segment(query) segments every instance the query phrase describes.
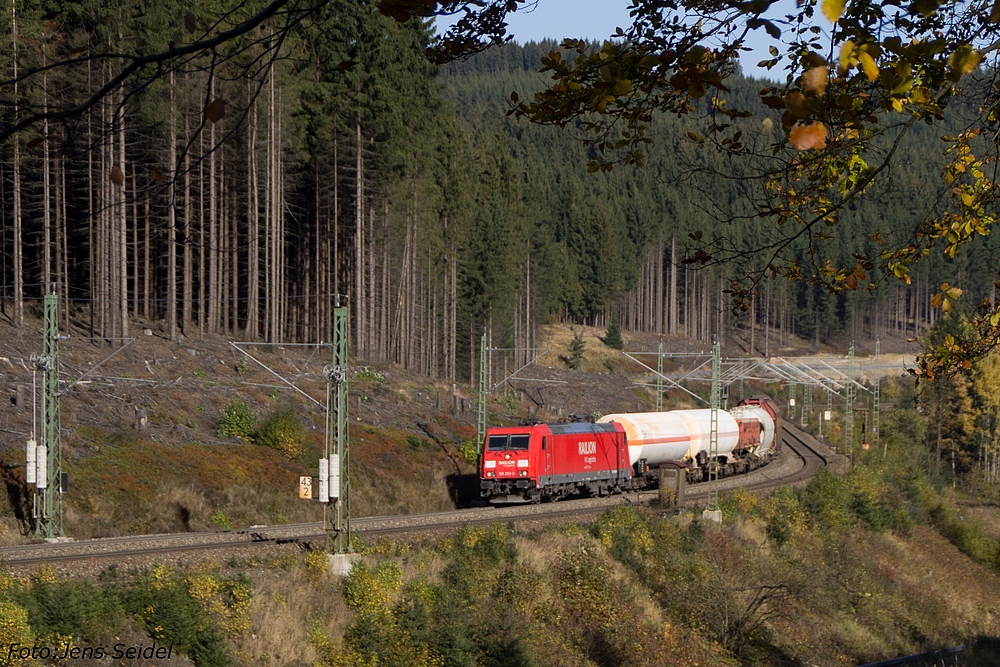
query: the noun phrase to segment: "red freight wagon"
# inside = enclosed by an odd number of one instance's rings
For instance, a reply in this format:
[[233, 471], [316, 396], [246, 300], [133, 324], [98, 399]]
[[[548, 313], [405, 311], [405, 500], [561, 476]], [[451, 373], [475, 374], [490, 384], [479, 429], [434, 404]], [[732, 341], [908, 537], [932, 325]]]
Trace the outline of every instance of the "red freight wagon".
[[483, 495], [499, 502], [515, 500], [537, 500], [541, 498], [555, 498], [583, 491], [596, 495], [618, 492], [631, 478], [631, 470], [625, 432], [620, 424], [569, 423], [565, 424], [541, 424], [531, 427], [492, 428], [488, 431], [481, 463], [481, 487]]

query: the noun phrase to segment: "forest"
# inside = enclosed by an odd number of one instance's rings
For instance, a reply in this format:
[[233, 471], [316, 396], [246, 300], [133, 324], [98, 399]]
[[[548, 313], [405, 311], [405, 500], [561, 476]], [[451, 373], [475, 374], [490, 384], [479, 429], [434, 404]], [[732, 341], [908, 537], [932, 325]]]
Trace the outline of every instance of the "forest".
[[[713, 111], [707, 106], [686, 117], [654, 117], [647, 163], [590, 173], [587, 148], [572, 125], [561, 130], [507, 117], [513, 90], [525, 98], [543, 85], [538, 61], [558, 44], [509, 44], [445, 66], [430, 65], [422, 50], [434, 37], [428, 20], [393, 21], [361, 0], [340, 0], [287, 31], [247, 33], [223, 50], [200, 52], [144, 88], [118, 86], [82, 115], [42, 121], [4, 144], [0, 158], [0, 289], [3, 318], [20, 327], [50, 288], [61, 295], [63, 327], [101, 339], [128, 338], [138, 327], [157, 326], [170, 339], [214, 334], [273, 342], [321, 341], [329, 336], [332, 305], [343, 299], [350, 307], [353, 352], [361, 359], [391, 362], [432, 377], [471, 381], [481, 333], [488, 330], [490, 346], [518, 348], [525, 361], [543, 322], [569, 321], [606, 326], [616, 319], [624, 330], [681, 334], [707, 342], [717, 336], [737, 354], [764, 354], [760, 344], [746, 343], [758, 328], [828, 342], [922, 335], [941, 316], [930, 303], [944, 281], [964, 289], [969, 304], [991, 295], [998, 248], [995, 236], [955, 258], [934, 252], [916, 267], [910, 284], [868, 272], [859, 277], [870, 288], [833, 294], [817, 281], [770, 279], [768, 248], [784, 231], [746, 205], [751, 164], [741, 164], [696, 140]], [[204, 3], [194, 14], [173, 3], [108, 4], [13, 2], [6, 18], [3, 63], [14, 109], [44, 111], [53, 99], [86, 99], [116, 78], [115, 60], [72, 62], [80, 52], [148, 53], [185, 40], [195, 29], [227, 27], [255, 4]], [[942, 127], [915, 127], [895, 149], [895, 165], [842, 213], [840, 224], [819, 247], [807, 239], [790, 246], [803, 266], [844, 265], [859, 251], [871, 250], [876, 235], [905, 239], [945, 197]], [[743, 123], [756, 142], [780, 140], [756, 93], [770, 83], [736, 74], [726, 81], [728, 98], [761, 111]], [[726, 289], [742, 271], [763, 275], [749, 311], [735, 316]], [[725, 250], [706, 265], [686, 261], [707, 245]], [[944, 127], [961, 127], [963, 105], [953, 105]], [[749, 330], [739, 343], [731, 333]]]

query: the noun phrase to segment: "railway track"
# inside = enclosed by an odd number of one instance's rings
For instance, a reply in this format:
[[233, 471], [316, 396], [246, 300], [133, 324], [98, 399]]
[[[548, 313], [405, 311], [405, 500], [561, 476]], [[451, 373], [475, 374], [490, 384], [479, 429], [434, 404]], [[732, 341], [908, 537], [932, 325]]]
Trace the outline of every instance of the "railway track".
[[[223, 549], [244, 548], [291, 543], [314, 543], [325, 539], [322, 523], [315, 522], [278, 526], [257, 526], [246, 529], [214, 533], [161, 534], [25, 545], [0, 548], [0, 565], [15, 567], [87, 561], [104, 564], [131, 558]], [[658, 495], [655, 491], [624, 494], [620, 496], [562, 501], [558, 503], [499, 507], [481, 507], [437, 513], [358, 518], [353, 521], [353, 529], [366, 537], [445, 530], [470, 524], [503, 521], [528, 523], [598, 514], [617, 504], [647, 504]], [[793, 484], [810, 478], [819, 467], [828, 465], [828, 456], [813, 438], [792, 427], [786, 426], [782, 438], [788, 454], [766, 467], [747, 475], [726, 478], [713, 483], [720, 492], [740, 486], [751, 490], [761, 490], [787, 484]], [[686, 501], [696, 501], [709, 495], [708, 484], [701, 484], [688, 489]]]

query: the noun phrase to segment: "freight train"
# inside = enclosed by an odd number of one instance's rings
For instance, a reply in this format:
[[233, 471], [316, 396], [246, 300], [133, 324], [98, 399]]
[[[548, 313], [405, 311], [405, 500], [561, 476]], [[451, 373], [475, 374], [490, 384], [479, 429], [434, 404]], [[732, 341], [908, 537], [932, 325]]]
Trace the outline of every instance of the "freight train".
[[763, 396], [746, 399], [733, 409], [717, 411], [717, 460], [710, 461], [711, 409], [605, 415], [594, 423], [562, 423], [488, 429], [480, 462], [480, 496], [494, 502], [535, 502], [580, 494], [598, 496], [653, 487], [657, 482], [661, 466], [684, 470], [689, 483], [709, 478], [713, 466], [718, 477], [744, 473], [766, 464], [777, 454], [781, 439], [781, 419], [769, 397]]

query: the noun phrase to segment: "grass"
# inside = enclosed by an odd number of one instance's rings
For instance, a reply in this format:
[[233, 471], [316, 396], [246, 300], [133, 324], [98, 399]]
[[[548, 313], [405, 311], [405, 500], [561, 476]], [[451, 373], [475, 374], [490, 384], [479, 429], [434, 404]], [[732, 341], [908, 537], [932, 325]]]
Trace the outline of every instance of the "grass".
[[[134, 431], [108, 431], [91, 427], [84, 433], [86, 440], [69, 443], [65, 463], [72, 485], [65, 505], [67, 533], [81, 538], [155, 532], [219, 529], [220, 523], [211, 519], [217, 512], [226, 516], [231, 527], [318, 520], [322, 513], [318, 503], [297, 499], [298, 476], [316, 474], [315, 463], [321, 449], [321, 434], [312, 430], [298, 432], [305, 440], [303, 452], [293, 460], [269, 447], [232, 441], [221, 444], [190, 442], [173, 445], [141, 439]], [[356, 516], [448, 510], [455, 506], [449, 491], [449, 476], [471, 472], [474, 466], [460, 459], [456, 446], [440, 444], [401, 428], [382, 429], [374, 426], [354, 430], [352, 449], [353, 508]], [[0, 532], [0, 538], [18, 542], [12, 525]]]

